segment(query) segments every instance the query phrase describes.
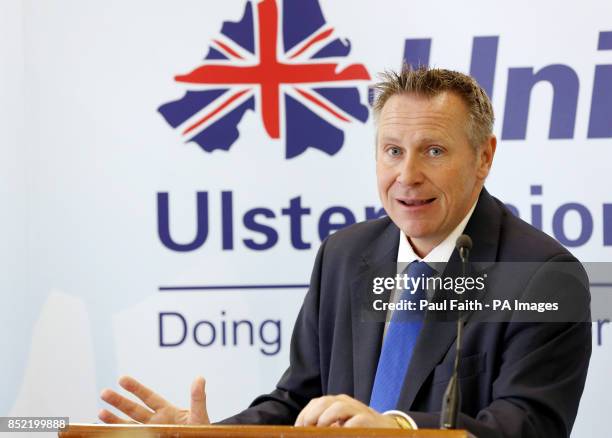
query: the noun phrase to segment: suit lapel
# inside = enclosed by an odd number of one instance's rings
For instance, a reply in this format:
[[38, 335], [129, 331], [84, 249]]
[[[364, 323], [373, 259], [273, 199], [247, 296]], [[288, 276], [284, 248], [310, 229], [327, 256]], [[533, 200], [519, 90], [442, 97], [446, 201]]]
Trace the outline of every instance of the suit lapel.
[[[503, 212], [497, 204], [495, 199], [483, 188], [477, 205], [472, 216], [468, 222], [464, 233], [469, 235], [472, 239], [473, 243], [473, 247], [470, 254], [470, 260], [475, 270], [479, 272], [485, 270], [497, 261], [498, 245], [501, 229], [502, 216]], [[459, 256], [457, 251], [454, 251], [450, 260], [459, 263]]]
[[[454, 343], [456, 336], [456, 322], [449, 322], [437, 320], [426, 314], [423, 326], [421, 331], [404, 381], [404, 385], [398, 403], [398, 408], [407, 410], [411, 408], [421, 388], [432, 371], [442, 360]], [[474, 268], [478, 271], [484, 270], [494, 263], [497, 257], [497, 243], [499, 239], [501, 220], [501, 211], [487, 191], [483, 188], [474, 212], [467, 225], [465, 231], [472, 238], [473, 244], [470, 259]], [[444, 275], [452, 275], [457, 273], [460, 261], [456, 249], [452, 254]]]
[[351, 285], [352, 329], [354, 381], [354, 397], [364, 403], [369, 404], [373, 384], [381, 349], [382, 339], [384, 328], [384, 321], [375, 321], [372, 317], [364, 314], [367, 300], [372, 295], [371, 280], [375, 277], [395, 276], [398, 245], [399, 245], [399, 229], [390, 221], [389, 225], [382, 234], [362, 257], [362, 262], [357, 275]]

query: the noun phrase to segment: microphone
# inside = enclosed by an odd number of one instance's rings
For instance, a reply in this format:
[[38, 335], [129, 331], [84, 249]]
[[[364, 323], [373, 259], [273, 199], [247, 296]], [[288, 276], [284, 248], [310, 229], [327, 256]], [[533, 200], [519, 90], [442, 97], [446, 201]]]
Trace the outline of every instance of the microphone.
[[457, 238], [456, 243], [456, 248], [458, 251], [462, 262], [463, 274], [465, 275], [467, 269], [467, 265], [469, 257], [469, 252], [472, 248], [473, 245], [472, 240], [469, 235], [463, 234]]
[[[460, 387], [458, 381], [458, 371], [461, 348], [461, 339], [463, 328], [463, 320], [462, 315], [458, 315], [457, 322], [456, 352], [453, 373], [443, 397], [440, 419], [440, 429], [455, 429], [457, 425], [457, 417], [460, 410], [461, 398]], [[461, 260], [462, 268], [462, 275], [465, 279], [468, 270], [469, 254], [472, 247], [472, 240], [467, 234], [463, 234], [456, 240], [456, 246]]]

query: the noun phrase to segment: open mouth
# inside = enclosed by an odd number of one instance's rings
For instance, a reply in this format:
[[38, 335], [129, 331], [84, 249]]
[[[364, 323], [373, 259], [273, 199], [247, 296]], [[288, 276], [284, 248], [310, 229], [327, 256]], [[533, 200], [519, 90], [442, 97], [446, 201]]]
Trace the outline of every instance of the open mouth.
[[417, 207], [426, 205], [432, 203], [437, 198], [428, 198], [430, 199], [412, 200], [404, 200], [398, 199], [399, 203], [405, 206], [410, 207]]

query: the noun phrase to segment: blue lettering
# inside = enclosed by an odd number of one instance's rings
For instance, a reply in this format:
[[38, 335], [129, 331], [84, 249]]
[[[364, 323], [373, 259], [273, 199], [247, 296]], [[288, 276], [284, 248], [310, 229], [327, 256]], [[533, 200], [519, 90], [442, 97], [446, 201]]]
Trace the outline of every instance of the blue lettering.
[[233, 196], [231, 191], [223, 191], [221, 194], [222, 216], [222, 250], [233, 250]]
[[366, 207], [365, 210], [365, 220], [368, 220], [377, 219], [381, 217], [386, 216], [386, 212], [383, 207], [378, 209], [374, 207]]
[[427, 39], [406, 39], [405, 41], [403, 59], [403, 64], [411, 67], [415, 69], [421, 66], [428, 66], [429, 62], [431, 45], [431, 38]]
[[597, 322], [597, 345], [600, 346], [602, 345], [603, 341], [602, 329], [605, 324], [609, 324], [611, 320], [607, 319], [598, 319]]
[[[588, 209], [584, 205], [577, 203], [567, 203], [562, 205], [559, 209], [555, 211], [553, 218], [553, 232], [557, 240], [565, 246], [574, 247], [583, 245], [590, 239], [593, 229], [593, 219]], [[579, 236], [575, 239], [569, 239], [565, 233], [564, 224], [565, 216], [570, 211], [576, 211], [579, 215], [581, 219], [581, 230]]]
[[269, 218], [275, 218], [275, 215], [273, 211], [265, 208], [256, 208], [248, 211], [243, 218], [243, 223], [248, 230], [254, 231], [263, 234], [266, 238], [263, 243], [258, 243], [252, 239], [244, 239], [243, 241], [246, 247], [255, 250], [266, 250], [274, 246], [278, 240], [278, 233], [274, 228], [257, 222], [255, 218], [259, 215]]
[[[226, 344], [226, 323], [225, 319], [222, 319], [221, 322], [221, 339], [222, 339], [221, 343], [224, 347]], [[225, 317], [226, 313], [225, 311], [221, 311], [221, 316], [224, 317]]]
[[[351, 211], [345, 207], [335, 206], [327, 209], [323, 212], [320, 218], [318, 227], [319, 235], [321, 241], [328, 237], [332, 232], [343, 228], [356, 222], [355, 217]], [[331, 220], [334, 215], [339, 215], [343, 216], [342, 222], [332, 223]]]
[[[203, 347], [207, 347], [213, 344], [216, 338], [216, 329], [214, 325], [209, 321], [203, 320], [196, 323], [193, 329], [193, 334], [194, 342], [198, 345]], [[210, 329], [210, 340], [207, 342], [201, 342], [198, 336], [198, 331], [201, 325], [207, 325]]]
[[[608, 138], [612, 137], [612, 65], [597, 65], [595, 69], [595, 75], [592, 93], [591, 108], [588, 131], [588, 138]], [[612, 50], [612, 32], [599, 32], [598, 50]]]
[[[185, 319], [181, 314], [173, 312], [161, 312], [158, 317], [159, 325], [159, 347], [174, 347], [182, 344], [186, 338], [187, 332], [187, 323]], [[170, 317], [179, 317], [182, 328], [182, 336], [179, 341], [172, 342], [166, 341], [164, 337], [164, 319]]]
[[[535, 227], [541, 230], [543, 229], [542, 208], [542, 204], [532, 204], [531, 209], [531, 213], [532, 217], [531, 224]], [[543, 193], [541, 185], [532, 185], [530, 188], [531, 195], [535, 196], [539, 196]]]
[[612, 246], [612, 204], [607, 204], [603, 204], [603, 242], [604, 246]]
[[303, 215], [309, 215], [312, 209], [308, 208], [302, 208], [301, 203], [301, 198], [300, 196], [291, 199], [289, 208], [282, 209], [281, 213], [290, 217], [290, 230], [292, 246], [296, 249], [303, 250], [311, 248], [311, 244], [303, 241], [302, 238], [302, 222], [301, 220]]
[[544, 81], [549, 82], [553, 87], [553, 98], [549, 139], [564, 139], [573, 138], [576, 115], [579, 84], [579, 80], [575, 71], [568, 65], [556, 64], [547, 66], [534, 74], [533, 68], [510, 68], [509, 72], [502, 135], [502, 139], [514, 140], [526, 138], [526, 133], [531, 92], [536, 83]]
[[[263, 321], [260, 327], [260, 340], [267, 346], [274, 346], [275, 348], [271, 351], [266, 351], [263, 347], [259, 349], [263, 354], [269, 356], [277, 354], [281, 348], [281, 320], [274, 320], [268, 319]], [[265, 332], [265, 328], [268, 324], [272, 325], [273, 335], [272, 339], [266, 339]]]
[[249, 345], [253, 345], [254, 344], [253, 331], [253, 325], [250, 321], [246, 320], [241, 320], [239, 321], [234, 321], [233, 324], [233, 345], [236, 346], [238, 345], [238, 327], [241, 325], [246, 325], [249, 331], [248, 330], [249, 338]]
[[[281, 320], [267, 319], [262, 321], [257, 331], [255, 331], [253, 322], [245, 319], [226, 321], [226, 311], [222, 309], [220, 321], [202, 320], [196, 322], [190, 332], [189, 325], [185, 317], [179, 313], [173, 312], [163, 312], [159, 314], [159, 347], [174, 347], [184, 344], [188, 333], [192, 334], [194, 344], [201, 347], [224, 347], [245, 345], [254, 346], [256, 341], [260, 341], [259, 351], [266, 356], [276, 355], [281, 349], [282, 342]], [[172, 334], [179, 333], [178, 339], [168, 340], [168, 329]], [[244, 334], [239, 338], [239, 330]], [[256, 333], [259, 337], [255, 338]]]
[[208, 216], [208, 196], [207, 192], [197, 192], [196, 197], [197, 212], [196, 217], [197, 222], [196, 229], [196, 235], [192, 242], [184, 244], [176, 243], [172, 238], [170, 234], [169, 209], [168, 192], [161, 192], [157, 194], [158, 228], [158, 235], [162, 243], [168, 248], [175, 251], [182, 252], [192, 251], [203, 245], [207, 239], [209, 227]]
[[[508, 69], [508, 75], [504, 115], [501, 138], [505, 140], [524, 140], [526, 136], [532, 90], [537, 83], [546, 82], [552, 86], [553, 94], [549, 131], [548, 135], [550, 139], [569, 139], [574, 137], [580, 80], [575, 70], [570, 66], [563, 64], [551, 64], [535, 72], [533, 67], [520, 67]], [[612, 64], [596, 65], [593, 84], [587, 138], [612, 138]], [[473, 38], [470, 68], [470, 75], [475, 78], [489, 96], [493, 97], [499, 42], [499, 36], [478, 36]], [[432, 38], [405, 38], [402, 59], [403, 65], [413, 68], [430, 65]], [[599, 35], [597, 51], [612, 51], [612, 31], [601, 31]], [[373, 106], [375, 95], [375, 89], [371, 86], [368, 91], [368, 102]]]
[[488, 96], [492, 99], [496, 66], [499, 36], [484, 36], [482, 37], [475, 37], [473, 40], [472, 54], [470, 70], [470, 75], [476, 79], [480, 86], [484, 89]]

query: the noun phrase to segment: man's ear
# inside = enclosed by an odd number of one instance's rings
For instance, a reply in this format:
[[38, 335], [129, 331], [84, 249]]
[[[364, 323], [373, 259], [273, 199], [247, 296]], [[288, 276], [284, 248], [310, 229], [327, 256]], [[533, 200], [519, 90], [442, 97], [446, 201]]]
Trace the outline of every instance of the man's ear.
[[495, 135], [491, 135], [479, 148], [477, 152], [478, 156], [478, 165], [477, 174], [478, 178], [484, 180], [488, 175], [492, 165], [496, 149], [497, 141]]

